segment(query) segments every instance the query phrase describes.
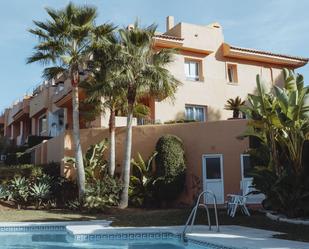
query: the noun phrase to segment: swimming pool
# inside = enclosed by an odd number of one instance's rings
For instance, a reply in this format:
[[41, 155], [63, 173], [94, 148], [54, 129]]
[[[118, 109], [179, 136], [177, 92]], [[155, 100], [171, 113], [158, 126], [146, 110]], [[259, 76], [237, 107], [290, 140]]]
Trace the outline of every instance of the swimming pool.
[[87, 230], [88, 234], [81, 233], [73, 234], [73, 228], [68, 229], [66, 225], [62, 224], [44, 225], [43, 223], [34, 225], [18, 225], [0, 226], [0, 248], [5, 249], [90, 249], [174, 249], [232, 249], [229, 247], [222, 246], [190, 239], [184, 244], [179, 233], [175, 233], [165, 230], [156, 230], [156, 227], [149, 230], [145, 228], [129, 229], [119, 229], [104, 227], [104, 232], [98, 228], [98, 224], [90, 226], [95, 230], [90, 231], [85, 225], [80, 224], [75, 231], [83, 231]]
[[[204, 249], [215, 248], [213, 247], [203, 246], [192, 243], [185, 245], [179, 240], [175, 239], [171, 239], [143, 240], [125, 240], [127, 241], [117, 239], [113, 240], [91, 241], [84, 242], [72, 241], [66, 234], [62, 233], [57, 234], [37, 233], [34, 234], [28, 233], [17, 234], [0, 234], [0, 245], [1, 249], [82, 249], [126, 249], [172, 249]], [[222, 247], [215, 247], [218, 248]]]

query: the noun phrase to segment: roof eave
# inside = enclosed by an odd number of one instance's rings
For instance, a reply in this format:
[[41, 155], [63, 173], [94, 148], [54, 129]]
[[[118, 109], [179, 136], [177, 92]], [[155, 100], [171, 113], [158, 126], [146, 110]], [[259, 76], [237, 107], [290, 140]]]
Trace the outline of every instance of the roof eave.
[[251, 49], [247, 49], [235, 47], [233, 47], [228, 44], [224, 43], [222, 47], [224, 56], [229, 58], [238, 59], [261, 62], [289, 67], [294, 68], [302, 67], [308, 63], [308, 59], [306, 58], [295, 57], [291, 56], [272, 53], [264, 51], [260, 51]]

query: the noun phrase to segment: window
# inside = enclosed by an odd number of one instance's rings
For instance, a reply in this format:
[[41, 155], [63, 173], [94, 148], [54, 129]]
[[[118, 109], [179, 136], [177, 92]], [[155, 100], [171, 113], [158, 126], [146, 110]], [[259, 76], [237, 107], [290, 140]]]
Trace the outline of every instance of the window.
[[38, 123], [39, 124], [38, 127], [39, 130], [38, 131], [39, 134], [37, 135], [43, 135], [41, 134], [47, 131], [47, 122], [46, 115], [45, 115], [41, 117], [40, 116]]
[[198, 81], [200, 80], [199, 73], [199, 67], [200, 63], [197, 61], [192, 61], [186, 60], [185, 63], [185, 74], [187, 79], [190, 80], [194, 81]]
[[234, 64], [227, 64], [227, 71], [228, 81], [231, 83], [237, 83], [238, 81], [237, 70], [237, 66]]
[[209, 179], [221, 179], [221, 159], [218, 155], [218, 157], [206, 157], [206, 178]]
[[242, 164], [243, 178], [251, 178], [252, 176], [250, 175], [252, 168], [250, 160], [250, 155], [246, 154], [242, 154], [241, 157], [242, 162], [241, 162]]
[[194, 120], [203, 122], [206, 121], [205, 112], [206, 114], [205, 110], [206, 108], [202, 106], [198, 106], [188, 105], [185, 108], [185, 116], [187, 120]]

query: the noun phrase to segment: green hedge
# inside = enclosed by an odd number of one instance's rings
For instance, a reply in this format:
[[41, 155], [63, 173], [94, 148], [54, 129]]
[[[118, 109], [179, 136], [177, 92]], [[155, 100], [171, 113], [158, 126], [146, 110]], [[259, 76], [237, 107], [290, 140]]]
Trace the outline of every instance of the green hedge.
[[159, 139], [156, 146], [156, 150], [158, 153], [156, 157], [156, 177], [158, 178], [155, 185], [155, 193], [158, 199], [162, 201], [168, 201], [175, 200], [184, 189], [186, 165], [185, 160], [185, 153], [183, 143], [181, 139], [176, 136], [172, 135], [165, 135]]

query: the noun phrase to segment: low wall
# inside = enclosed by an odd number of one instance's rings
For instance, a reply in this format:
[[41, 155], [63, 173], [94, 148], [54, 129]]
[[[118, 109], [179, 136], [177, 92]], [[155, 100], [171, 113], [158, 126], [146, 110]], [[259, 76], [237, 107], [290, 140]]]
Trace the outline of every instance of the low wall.
[[54, 162], [62, 162], [64, 157], [64, 149], [65, 151], [64, 144], [64, 138], [65, 134], [62, 132], [59, 136], [52, 138], [48, 140], [44, 140], [41, 144], [35, 146], [35, 152], [34, 163], [37, 164], [44, 164]]
[[[224, 160], [224, 194], [240, 192], [241, 171], [240, 154], [244, 153], [249, 146], [247, 140], [238, 140], [236, 137], [240, 135], [246, 128], [246, 120], [226, 120], [213, 122], [160, 125], [137, 126], [133, 128], [132, 157], [135, 158], [138, 152], [145, 158], [149, 157], [154, 150], [156, 143], [160, 137], [166, 134], [173, 134], [179, 137], [183, 140], [185, 149], [187, 165], [187, 175], [185, 191], [181, 199], [185, 203], [192, 203], [196, 193], [201, 190], [202, 178], [202, 155], [207, 154], [223, 154]], [[90, 145], [98, 142], [108, 137], [108, 129], [101, 129], [95, 128], [93, 129], [85, 129], [81, 130], [81, 142], [84, 153]], [[116, 128], [116, 171], [121, 173], [121, 168], [125, 143], [125, 128]], [[74, 156], [72, 134], [68, 130], [64, 136], [64, 156]], [[74, 173], [68, 168], [64, 166], [65, 174], [69, 177], [74, 177]]]

